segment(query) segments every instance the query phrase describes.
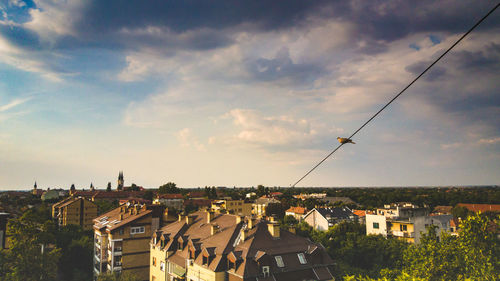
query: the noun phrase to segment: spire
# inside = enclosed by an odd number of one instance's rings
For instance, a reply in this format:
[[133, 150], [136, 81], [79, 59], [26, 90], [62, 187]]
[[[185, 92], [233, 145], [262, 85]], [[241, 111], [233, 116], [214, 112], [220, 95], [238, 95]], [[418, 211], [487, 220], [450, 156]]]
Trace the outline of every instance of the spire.
[[117, 184], [117, 190], [123, 190], [124, 184], [124, 180], [123, 171], [120, 171], [119, 174]]
[[34, 187], [35, 191], [37, 188], [37, 182], [35, 180]]
[[90, 185], [90, 190], [93, 191], [94, 191], [94, 187], [92, 181]]

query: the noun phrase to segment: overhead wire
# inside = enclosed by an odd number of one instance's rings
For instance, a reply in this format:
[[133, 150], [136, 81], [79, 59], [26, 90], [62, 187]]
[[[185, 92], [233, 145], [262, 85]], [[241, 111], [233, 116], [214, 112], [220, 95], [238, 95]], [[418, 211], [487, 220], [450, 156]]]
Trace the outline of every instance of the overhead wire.
[[[468, 35], [478, 26], [500, 6], [500, 2], [494, 7], [465, 33], [461, 37], [433, 62], [415, 78], [395, 96], [379, 110], [360, 127], [347, 139], [351, 139], [369, 123], [384, 110], [410, 87], [430, 69], [438, 62], [447, 54]], [[342, 147], [346, 143], [340, 143], [336, 148], [327, 155], [311, 169], [290, 187], [294, 187], [312, 172], [332, 155]]]

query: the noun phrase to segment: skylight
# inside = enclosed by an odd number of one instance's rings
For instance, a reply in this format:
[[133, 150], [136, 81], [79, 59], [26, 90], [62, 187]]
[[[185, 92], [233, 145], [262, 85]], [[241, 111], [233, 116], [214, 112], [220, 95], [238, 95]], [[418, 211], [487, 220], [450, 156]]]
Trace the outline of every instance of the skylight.
[[283, 260], [281, 256], [275, 256], [276, 264], [277, 262], [278, 267], [283, 267], [285, 266]]

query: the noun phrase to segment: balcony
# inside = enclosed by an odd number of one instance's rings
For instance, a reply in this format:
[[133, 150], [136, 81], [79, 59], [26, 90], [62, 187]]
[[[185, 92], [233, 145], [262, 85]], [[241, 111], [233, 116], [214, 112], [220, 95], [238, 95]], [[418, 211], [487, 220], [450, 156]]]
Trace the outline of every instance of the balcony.
[[414, 232], [402, 231], [392, 231], [392, 235], [397, 237], [410, 238], [415, 238], [415, 234]]
[[112, 253], [111, 249], [108, 249], [108, 255], [111, 256], [111, 255], [116, 256], [120, 256], [122, 255], [122, 251], [121, 247], [118, 247], [117, 249], [116, 247]]

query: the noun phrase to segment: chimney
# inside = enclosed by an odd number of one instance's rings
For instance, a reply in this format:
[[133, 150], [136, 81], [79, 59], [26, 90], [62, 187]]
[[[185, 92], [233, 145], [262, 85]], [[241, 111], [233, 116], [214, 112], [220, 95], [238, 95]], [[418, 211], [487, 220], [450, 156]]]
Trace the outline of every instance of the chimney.
[[243, 243], [248, 237], [248, 230], [244, 229], [241, 229], [240, 243]]
[[186, 217], [186, 223], [189, 225], [191, 225], [194, 221], [195, 216], [189, 215], [187, 216]]
[[119, 217], [120, 221], [123, 220], [123, 214], [121, 213]]
[[209, 210], [206, 211], [207, 215], [207, 219], [206, 223], [211, 223], [211, 222], [214, 218], [215, 214], [214, 216], [214, 213]]
[[252, 229], [255, 225], [256, 222], [254, 218], [252, 217], [248, 217], [247, 226], [248, 229]]
[[270, 234], [271, 234], [274, 239], [279, 239], [280, 237], [280, 229], [278, 224], [273, 222], [269, 223], [268, 224], [268, 230]]
[[178, 215], [178, 221], [180, 221], [184, 220], [184, 217], [182, 213]]
[[289, 233], [290, 232], [294, 234], [296, 234], [296, 228], [294, 227], [290, 227], [289, 229]]
[[218, 225], [212, 224], [210, 225], [211, 235], [213, 235], [217, 233]]
[[242, 221], [243, 217], [238, 215], [236, 217], [236, 224], [238, 224]]

